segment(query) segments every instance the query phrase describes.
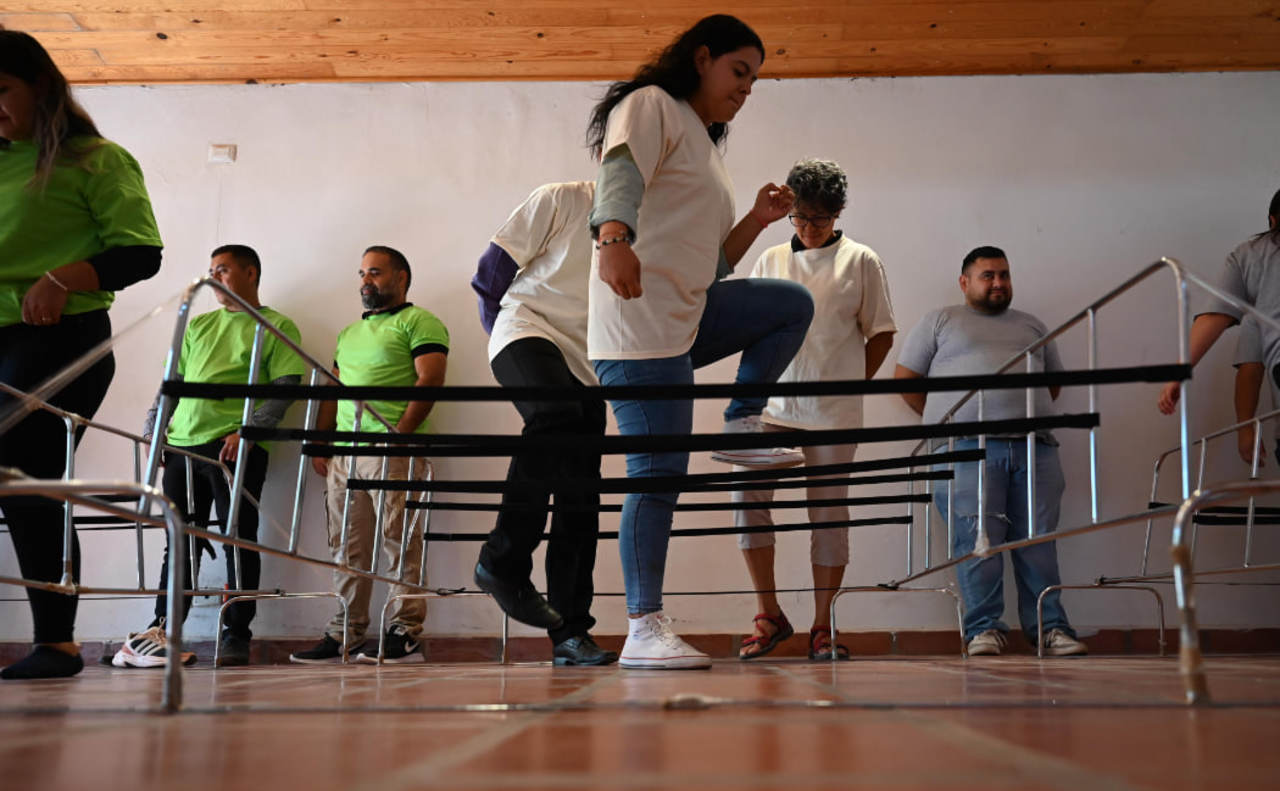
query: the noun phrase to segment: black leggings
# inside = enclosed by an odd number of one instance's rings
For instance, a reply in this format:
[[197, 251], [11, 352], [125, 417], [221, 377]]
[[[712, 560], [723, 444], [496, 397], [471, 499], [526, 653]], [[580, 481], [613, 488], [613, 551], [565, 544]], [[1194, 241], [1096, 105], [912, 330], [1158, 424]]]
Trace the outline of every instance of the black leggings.
[[[72, 316], [63, 316], [58, 324], [40, 327], [22, 324], [0, 327], [0, 381], [28, 392], [112, 334], [106, 309]], [[0, 508], [7, 521], [23, 578], [31, 580], [55, 582], [61, 581], [63, 556], [63, 501], [34, 496], [0, 497]], [[0, 438], [0, 466], [15, 467], [33, 478], [60, 479], [66, 470], [66, 427], [61, 418], [42, 410], [33, 412]], [[28, 588], [36, 644], [72, 641], [78, 597]], [[114, 358], [110, 353], [49, 399], [53, 405], [91, 419], [104, 399], [115, 370]], [[80, 576], [79, 542], [73, 534], [73, 575], [77, 583]], [[16, 405], [14, 399], [0, 393], [0, 416]], [[76, 436], [77, 446], [85, 428], [79, 427]]]

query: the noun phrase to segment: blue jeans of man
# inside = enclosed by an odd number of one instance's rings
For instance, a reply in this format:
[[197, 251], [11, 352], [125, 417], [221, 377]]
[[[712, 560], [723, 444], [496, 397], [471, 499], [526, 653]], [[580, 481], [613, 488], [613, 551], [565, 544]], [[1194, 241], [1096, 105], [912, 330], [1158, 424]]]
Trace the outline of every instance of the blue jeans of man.
[[[985, 466], [986, 524], [991, 547], [1028, 537], [1026, 439], [988, 438]], [[966, 640], [992, 628], [1006, 633], [1009, 627], [1001, 620], [1004, 608], [1003, 583], [1003, 560], [1005, 553], [959, 563], [957, 574], [965, 610], [964, 625]], [[1036, 599], [1046, 587], [1060, 584], [1055, 542], [1048, 542], [1010, 551], [1017, 588], [1019, 621], [1030, 642], [1036, 643]], [[1035, 536], [1054, 532], [1059, 520], [1060, 504], [1065, 485], [1057, 447], [1038, 440], [1035, 447]], [[956, 464], [953, 495], [955, 508], [953, 550], [957, 557], [974, 551], [977, 534], [977, 462]], [[1060, 590], [1045, 595], [1043, 610], [1045, 633], [1057, 627], [1074, 636], [1060, 599]], [[939, 486], [933, 498], [944, 521], [947, 517], [947, 487]], [[956, 441], [956, 451], [978, 448], [977, 438]]]
[[[602, 385], [692, 385], [694, 370], [742, 351], [735, 384], [775, 383], [801, 346], [813, 315], [813, 300], [806, 287], [790, 281], [752, 278], [717, 282], [708, 289], [706, 305], [693, 347], [685, 354], [670, 358], [627, 360], [595, 360], [594, 367]], [[619, 545], [628, 611], [636, 615], [661, 610], [666, 556], [677, 492], [629, 494], [625, 499], [619, 527]], [[625, 436], [660, 435], [686, 435], [692, 432], [693, 402], [687, 399], [610, 401], [621, 434]], [[627, 477], [632, 478], [679, 476], [686, 475], [689, 452], [627, 453]], [[726, 420], [762, 414], [767, 398], [733, 398], [724, 414]]]

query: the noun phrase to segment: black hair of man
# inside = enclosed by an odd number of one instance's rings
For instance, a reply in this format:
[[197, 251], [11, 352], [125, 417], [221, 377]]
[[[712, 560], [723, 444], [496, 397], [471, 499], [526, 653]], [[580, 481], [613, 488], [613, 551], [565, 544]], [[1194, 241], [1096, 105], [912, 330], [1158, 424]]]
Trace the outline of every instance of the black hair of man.
[[372, 245], [365, 250], [365, 254], [376, 253], [384, 255], [388, 257], [397, 270], [405, 272], [406, 276], [406, 293], [411, 283], [412, 275], [410, 264], [402, 253], [395, 249], [384, 245]]
[[258, 276], [256, 285], [260, 286], [262, 271], [262, 267], [259, 256], [255, 250], [247, 245], [237, 244], [225, 244], [214, 249], [209, 257], [213, 258], [225, 254], [229, 255], [243, 267], [250, 266], [257, 270]]
[[1007, 259], [1005, 252], [998, 247], [987, 245], [976, 247], [964, 257], [961, 271], [963, 275], [973, 263], [980, 258], [997, 259]]

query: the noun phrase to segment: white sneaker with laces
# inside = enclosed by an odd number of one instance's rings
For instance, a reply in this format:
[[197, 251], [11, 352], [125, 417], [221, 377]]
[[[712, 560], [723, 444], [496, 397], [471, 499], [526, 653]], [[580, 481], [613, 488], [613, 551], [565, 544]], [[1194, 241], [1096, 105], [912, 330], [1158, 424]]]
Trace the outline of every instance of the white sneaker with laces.
[[[762, 448], [723, 450], [714, 451], [710, 456], [713, 460], [725, 463], [747, 466], [769, 468], [778, 468], [802, 465], [804, 461], [803, 453], [793, 448], [768, 447]], [[763, 432], [763, 424], [760, 417], [756, 415], [725, 421], [723, 434], [759, 433]]]
[[629, 632], [618, 662], [621, 667], [649, 669], [699, 669], [712, 667], [710, 657], [689, 645], [670, 629], [671, 620], [660, 611], [629, 619]]
[[974, 636], [968, 643], [967, 651], [970, 656], [982, 656], [987, 655], [991, 656], [1000, 655], [1003, 649], [1007, 644], [1007, 639], [1003, 632], [996, 629], [988, 629]]
[[[140, 668], [163, 667], [167, 662], [168, 646], [164, 621], [162, 618], [159, 624], [139, 633], [130, 633], [112, 659], [112, 666], [119, 668], [131, 667]], [[180, 652], [181, 663], [188, 666], [197, 660], [194, 652]]]
[[1044, 640], [1044, 653], [1050, 656], [1073, 656], [1084, 655], [1088, 653], [1087, 645], [1068, 634], [1064, 629], [1056, 628], [1049, 631]]

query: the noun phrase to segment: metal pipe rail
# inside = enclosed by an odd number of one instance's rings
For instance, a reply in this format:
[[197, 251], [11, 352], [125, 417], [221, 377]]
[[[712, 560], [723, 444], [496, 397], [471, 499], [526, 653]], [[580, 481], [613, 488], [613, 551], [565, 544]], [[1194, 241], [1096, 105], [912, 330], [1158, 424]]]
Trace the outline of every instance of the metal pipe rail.
[[[1206, 464], [1207, 448], [1210, 441], [1231, 435], [1246, 427], [1253, 427], [1254, 435], [1250, 479], [1256, 479], [1261, 465], [1261, 427], [1264, 422], [1280, 419], [1280, 409], [1275, 409], [1244, 421], [1240, 421], [1202, 436], [1191, 445], [1200, 447], [1196, 489], [1203, 489]], [[1246, 518], [1246, 534], [1243, 565], [1250, 569], [1255, 519], [1255, 499], [1249, 497]], [[1162, 467], [1169, 456], [1179, 451], [1181, 445], [1167, 450], [1157, 456], [1153, 466], [1150, 500], [1157, 501]], [[1138, 579], [1148, 575], [1151, 539], [1154, 520], [1148, 520], [1141, 564]], [[1191, 539], [1191, 550], [1194, 556], [1198, 532], [1193, 521]]]
[[1262, 481], [1247, 481], [1223, 484], [1207, 490], [1199, 490], [1181, 504], [1174, 519], [1171, 553], [1173, 562], [1172, 571], [1178, 608], [1181, 616], [1180, 633], [1180, 658], [1179, 667], [1188, 704], [1201, 704], [1211, 702], [1199, 644], [1199, 632], [1195, 607], [1193, 562], [1188, 544], [1188, 525], [1196, 512], [1207, 505], [1242, 500], [1253, 496], [1280, 491], [1280, 478]]
[[[66, 427], [66, 459], [63, 480], [68, 482], [74, 478], [75, 464], [75, 448], [74, 435], [77, 427], [81, 426], [117, 436], [133, 443], [134, 459], [134, 477], [141, 484], [140, 455], [142, 446], [151, 444], [152, 440], [132, 432], [90, 419], [56, 406], [49, 402], [5, 383], [0, 382], [0, 390], [23, 403], [28, 412], [45, 411], [62, 419]], [[188, 505], [187, 514], [194, 510], [191, 462], [200, 461], [217, 466], [230, 487], [233, 482], [233, 474], [226, 464], [217, 458], [204, 456], [179, 447], [165, 444], [162, 451], [184, 457], [186, 462]], [[119, 516], [133, 525], [136, 535], [137, 577], [137, 592], [145, 592], [145, 554], [143, 538], [144, 520], [138, 518], [139, 511], [127, 516]], [[71, 580], [71, 542], [75, 521], [72, 502], [66, 501], [64, 513], [63, 555], [63, 582], [68, 585]], [[241, 486], [239, 493], [261, 512], [260, 502]], [[195, 556], [193, 551], [190, 556], [193, 578], [195, 582]]]
[[[0, 495], [39, 495], [90, 506], [107, 512], [126, 511], [110, 503], [97, 500], [85, 493], [135, 494], [159, 504], [162, 514], [162, 520], [168, 531], [171, 563], [168, 585], [166, 628], [169, 645], [180, 646], [182, 642], [183, 617], [181, 576], [176, 572], [185, 562], [186, 544], [184, 540], [187, 528], [175, 504], [160, 490], [133, 482], [95, 482], [33, 480], [15, 469], [0, 468]], [[179, 651], [170, 651], [166, 660], [161, 708], [165, 711], [174, 712], [182, 707], [182, 672]]]

